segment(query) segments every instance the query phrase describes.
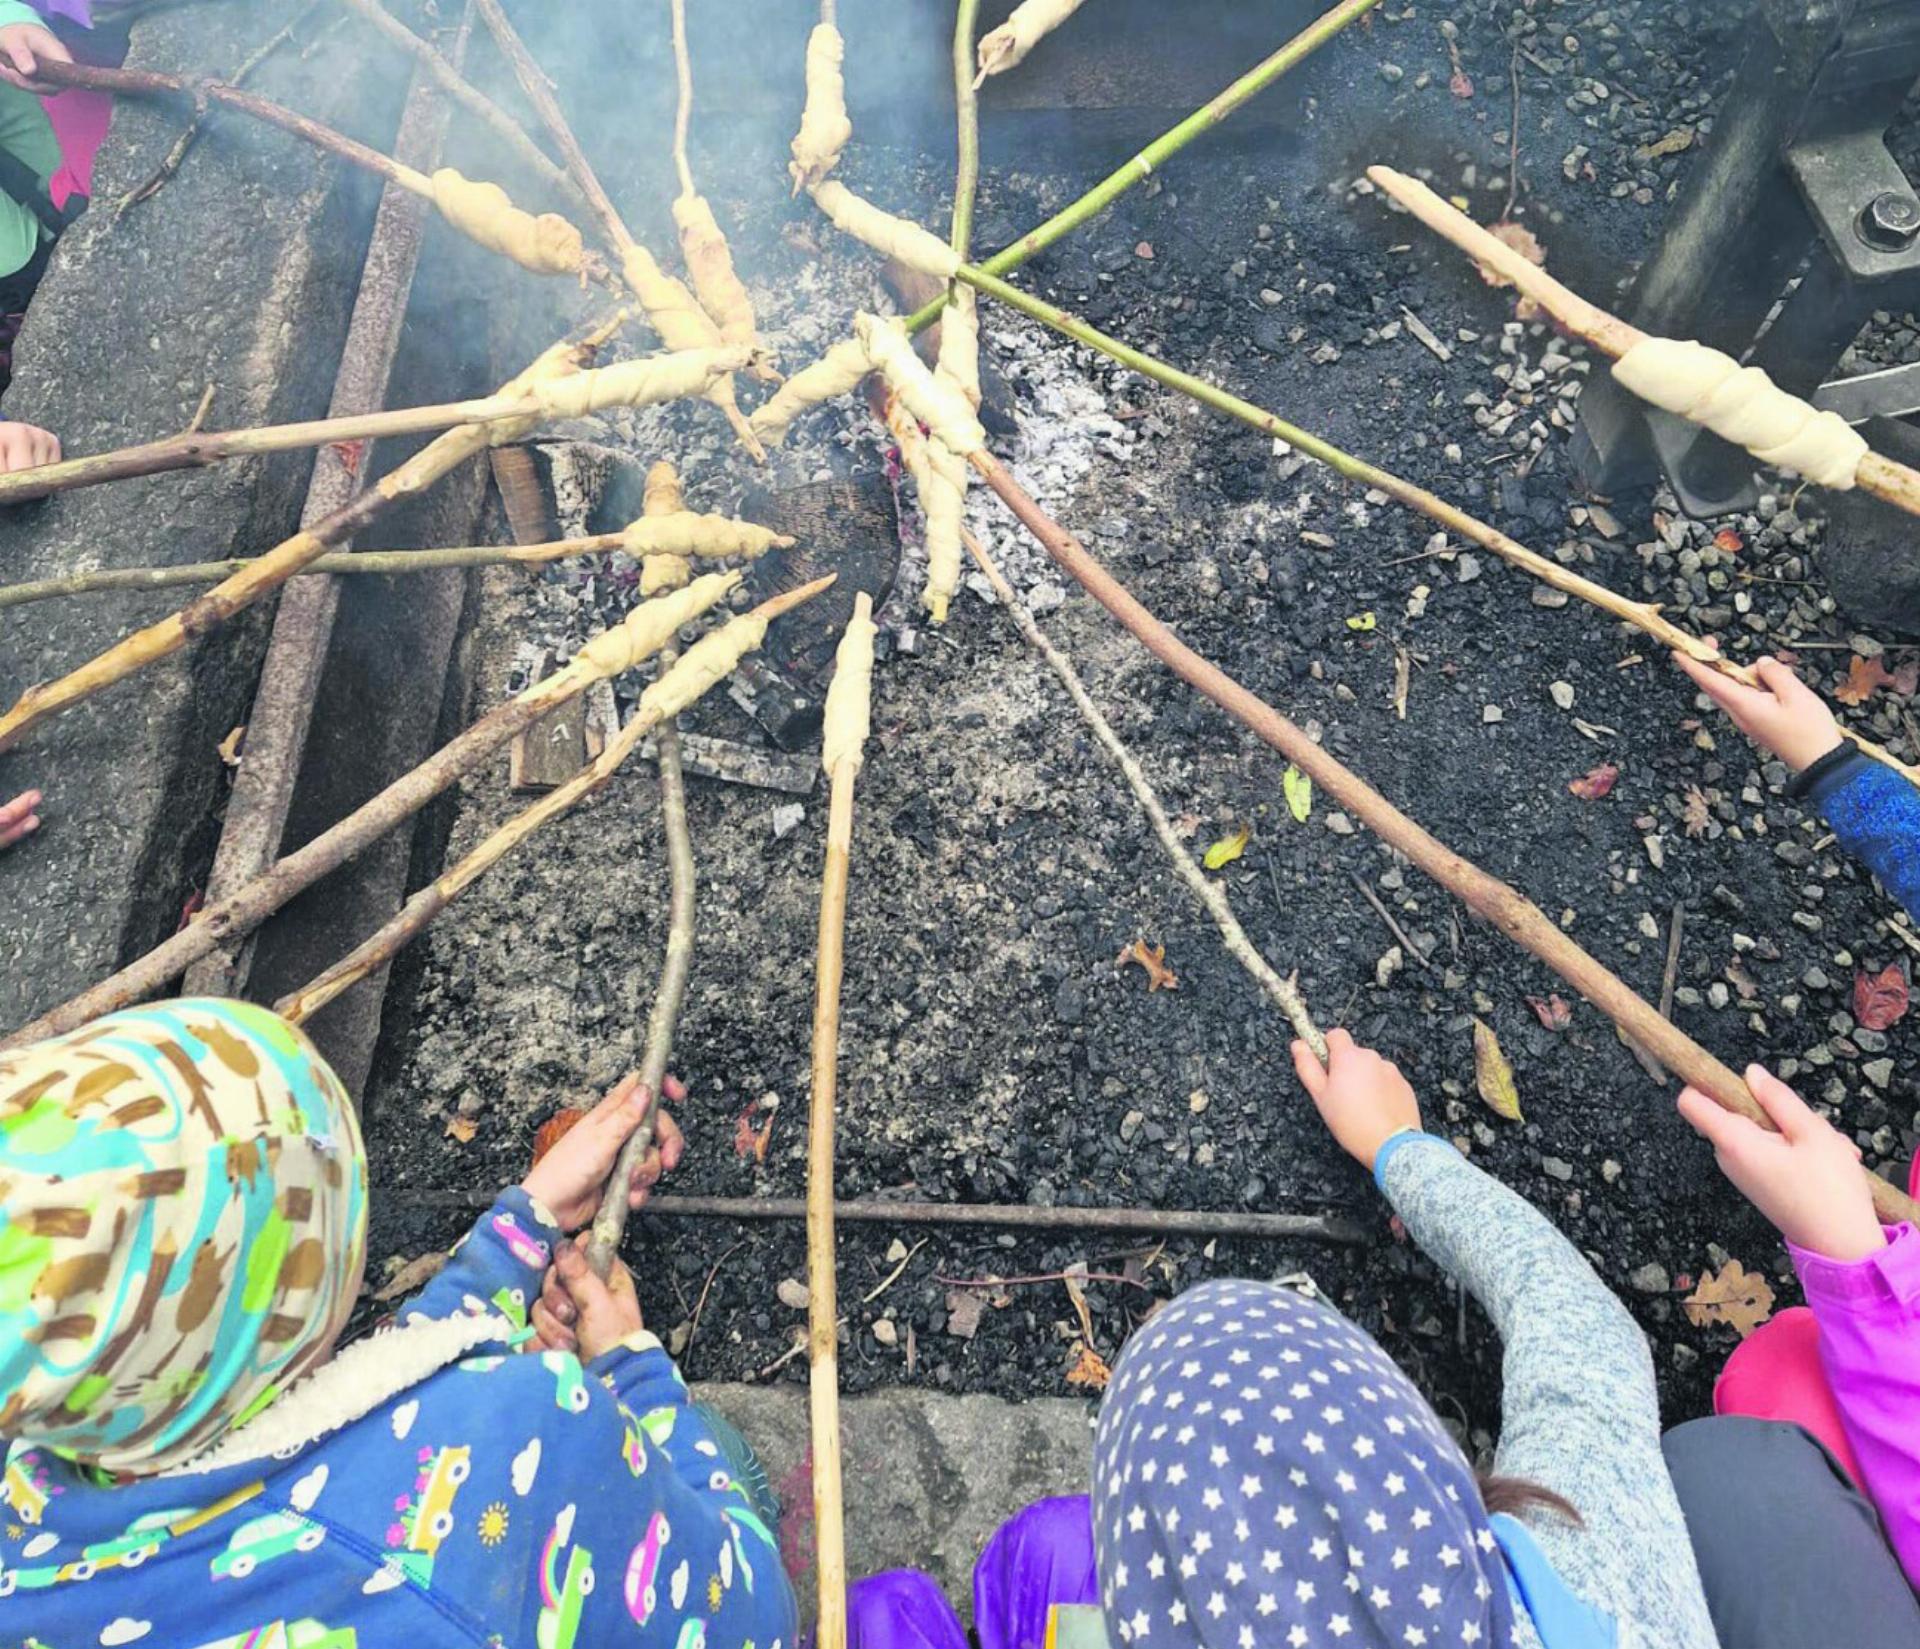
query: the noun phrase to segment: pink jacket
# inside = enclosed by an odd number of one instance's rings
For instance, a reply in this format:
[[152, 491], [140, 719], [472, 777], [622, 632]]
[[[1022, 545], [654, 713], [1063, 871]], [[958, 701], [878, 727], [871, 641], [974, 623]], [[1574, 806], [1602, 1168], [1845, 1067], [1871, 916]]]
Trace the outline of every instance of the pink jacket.
[[1920, 1589], [1920, 1233], [1905, 1224], [1887, 1227], [1888, 1246], [1863, 1260], [1841, 1263], [1788, 1244], [1808, 1302], [1818, 1323], [1820, 1354], [1848, 1441], [1852, 1444], [1868, 1494], [1880, 1512], [1892, 1546], [1910, 1582]]

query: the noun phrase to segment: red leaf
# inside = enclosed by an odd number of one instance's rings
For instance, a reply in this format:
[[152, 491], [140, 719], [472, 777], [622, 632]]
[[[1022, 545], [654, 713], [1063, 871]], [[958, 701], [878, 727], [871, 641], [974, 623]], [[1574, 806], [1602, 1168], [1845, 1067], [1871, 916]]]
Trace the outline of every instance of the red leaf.
[[1532, 1008], [1543, 1027], [1550, 1031], [1564, 1030], [1571, 1022], [1571, 1007], [1558, 993], [1545, 998], [1527, 995], [1526, 1000]]
[[1890, 964], [1880, 973], [1873, 976], [1860, 969], [1856, 972], [1853, 1001], [1854, 1017], [1861, 1027], [1877, 1032], [1884, 1032], [1906, 1015], [1909, 1005], [1909, 987], [1907, 979], [1898, 964]]
[[357, 477], [367, 443], [365, 439], [358, 439], [331, 443], [331, 449], [337, 456], [350, 478]]
[[1614, 787], [1621, 770], [1616, 764], [1606, 763], [1595, 768], [1585, 775], [1570, 782], [1568, 788], [1571, 793], [1582, 800], [1593, 801], [1606, 797]]

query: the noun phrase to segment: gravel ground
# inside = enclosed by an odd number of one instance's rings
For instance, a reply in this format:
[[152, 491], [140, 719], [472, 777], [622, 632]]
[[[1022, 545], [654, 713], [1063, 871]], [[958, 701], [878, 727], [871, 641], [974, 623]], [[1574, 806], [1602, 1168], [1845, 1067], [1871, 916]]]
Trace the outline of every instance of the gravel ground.
[[[934, 1234], [870, 1304], [918, 1234], [874, 1226], [841, 1233], [849, 1388], [914, 1382], [1021, 1397], [1069, 1393], [1074, 1310], [1050, 1281], [992, 1290], [976, 1324], [943, 1278], [1046, 1275], [1078, 1261], [1129, 1279], [1087, 1288], [1098, 1349], [1109, 1357], [1156, 1300], [1207, 1276], [1310, 1271], [1466, 1427], [1496, 1425], [1499, 1352], [1485, 1326], [1390, 1228], [1374, 1190], [1325, 1138], [1287, 1070], [1286, 1033], [1180, 887], [1102, 752], [1002, 613], [965, 596], [944, 632], [886, 663], [876, 682], [875, 741], [860, 787], [843, 1032], [840, 1192], [940, 1199], [1346, 1211], [1376, 1234], [1366, 1249]], [[1725, 1059], [1769, 1061], [1901, 1178], [1917, 1120], [1912, 1039], [1854, 1026], [1853, 975], [1903, 959], [1892, 907], [1783, 794], [1785, 771], [1758, 758], [1639, 637], [1300, 458], [994, 312], [987, 347], [1014, 390], [1016, 471], [1146, 603], [1444, 839], [1526, 893], [1645, 994], [1658, 995], [1671, 912], [1686, 907], [1674, 1019]], [[1489, 221], [1507, 206], [1513, 79], [1520, 85], [1518, 212], [1568, 281], [1602, 300], [1643, 254], [1711, 116], [1740, 40], [1735, 7], [1543, 2], [1452, 7], [1463, 98], [1437, 21], [1393, 4], [1282, 87], [1295, 119], [1255, 143], [1217, 137], [1020, 278], [1087, 318], [1404, 474], [1617, 590], [1657, 600], [1743, 658], [1786, 646], [1829, 690], [1863, 639], [1818, 584], [1816, 501], [1773, 490], [1752, 517], [1689, 524], [1661, 493], [1584, 497], [1564, 452], [1586, 354], [1510, 317], [1510, 304], [1354, 181], [1372, 159], [1423, 171]], [[1730, 1254], [1795, 1296], [1781, 1250], [1595, 1010], [1549, 1031], [1528, 1004], [1558, 982], [1317, 797], [1303, 825], [1281, 800], [1281, 763], [1150, 661], [978, 499], [972, 514], [1144, 763], [1196, 849], [1249, 825], [1250, 847], [1221, 877], [1256, 943], [1300, 980], [1315, 1011], [1400, 1060], [1435, 1126], [1552, 1215], [1627, 1299], [1652, 1338], [1669, 1419], [1701, 1413], [1732, 1332], [1687, 1323], [1680, 1296]], [[517, 1175], [538, 1121], [615, 1080], [632, 1058], [661, 942], [666, 892], [650, 773], [639, 769], [480, 884], [400, 964], [370, 1110], [379, 1199], [375, 1255], [407, 1256], [457, 1235], [458, 1216], [403, 1207], [407, 1189], [473, 1189]], [[691, 809], [701, 870], [701, 945], [676, 1063], [692, 1083], [685, 1191], [798, 1195], [803, 1188], [811, 970], [824, 799], [777, 839], [768, 795], [695, 781]], [[686, 1361], [696, 1378], [752, 1378], [785, 1353], [802, 1318], [775, 1290], [805, 1268], [798, 1228], [651, 1223], [629, 1248], [657, 1327], [700, 1322]], [[772, 191], [710, 186], [790, 366], [811, 358], [873, 294], [872, 266]], [[524, 642], [577, 640], [631, 597], [617, 575], [571, 571], [535, 583], [491, 573], [474, 651], [480, 703], [504, 692]], [[603, 433], [642, 456], [676, 455], [698, 506], [729, 507], [747, 481], [703, 409], [674, 409]], [[1093, 181], [1097, 158], [1047, 172], [1038, 156], [984, 184], [978, 240], [997, 247]], [[854, 407], [811, 418], [776, 464], [775, 482], [876, 470], [884, 455]], [[945, 166], [868, 150], [848, 163], [855, 183], [932, 223], [947, 211]], [[1492, 1024], [1514, 1065], [1526, 1121], [1500, 1120], [1474, 1094], [1473, 1016]], [[456, 850], [515, 808], [492, 772], [459, 792]], [[1904, 699], [1883, 691], [1852, 718], [1911, 758], [1920, 752]], [[1179, 986], [1153, 993], [1114, 957], [1135, 937], [1164, 945]], [[717, 697], [691, 719], [696, 730], [751, 740], [752, 723]], [[1372, 886], [1430, 961], [1408, 958], [1354, 885]], [[1861, 358], [1911, 358], [1912, 323], [1888, 321]], [[1568, 783], [1609, 762], [1621, 770], [1610, 796], [1582, 801]], [[737, 1150], [736, 1123], [772, 1118], [765, 1162]], [[890, 618], [911, 625], [918, 578], [910, 562]], [[1447, 346], [1445, 363], [1415, 338], [1410, 312]], [[1399, 655], [1410, 663], [1404, 718], [1392, 706]]]

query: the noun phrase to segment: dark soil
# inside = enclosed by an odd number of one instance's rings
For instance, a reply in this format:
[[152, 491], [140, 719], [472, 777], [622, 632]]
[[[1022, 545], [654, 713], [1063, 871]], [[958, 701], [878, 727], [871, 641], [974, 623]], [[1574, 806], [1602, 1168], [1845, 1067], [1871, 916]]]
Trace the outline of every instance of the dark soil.
[[[1911, 1038], [1856, 1030], [1849, 1013], [1854, 970], [1901, 959], [1888, 903], [1784, 793], [1785, 770], [1762, 761], [1637, 635], [1452, 542], [1417, 517], [999, 312], [987, 334], [1029, 433], [1016, 458], [1044, 504], [1193, 645], [1292, 716], [1439, 837], [1528, 894], [1641, 992], [1657, 998], [1671, 912], [1686, 907], [1675, 1021], [1732, 1064], [1760, 1058], [1797, 1083], [1902, 1180], [1917, 1099]], [[1099, 1349], [1110, 1357], [1153, 1301], [1207, 1276], [1307, 1271], [1411, 1368], [1442, 1408], [1489, 1432], [1497, 1426], [1498, 1343], [1426, 1260], [1393, 1236], [1378, 1193], [1323, 1133], [1289, 1071], [1286, 1032], [1177, 882], [1107, 759], [1003, 614], [963, 597], [945, 631], [883, 667], [859, 805], [842, 1042], [840, 1194], [1068, 1204], [1345, 1211], [1378, 1234], [1370, 1247], [1171, 1242], [1125, 1284], [1089, 1288]], [[1665, 601], [1741, 658], [1786, 645], [1830, 690], [1855, 631], [1823, 598], [1809, 550], [1820, 523], [1771, 495], [1756, 516], [1692, 525], [1658, 495], [1615, 496], [1594, 519], [1565, 453], [1584, 353], [1510, 321], [1510, 301], [1352, 182], [1372, 159], [1421, 170], [1490, 222], [1507, 206], [1511, 74], [1521, 86], [1519, 210], [1564, 278], [1604, 301], [1646, 250], [1693, 150], [1647, 161], [1637, 151], [1684, 125], [1704, 136], [1739, 43], [1738, 7], [1542, 4], [1452, 7], [1472, 97], [1456, 96], [1436, 19], [1392, 4], [1275, 91], [1297, 114], [1252, 142], [1217, 136], [1019, 278], [1094, 322], [1404, 474], [1620, 591]], [[1731, 1332], [1688, 1325], [1680, 1296], [1729, 1253], [1792, 1284], [1780, 1246], [1594, 1009], [1550, 1032], [1528, 1004], [1560, 983], [1317, 798], [1304, 825], [1281, 800], [1282, 763], [1130, 645], [977, 498], [972, 508], [1200, 848], [1250, 824], [1251, 846], [1222, 876], [1248, 931], [1316, 1009], [1401, 1062], [1434, 1126], [1550, 1214], [1626, 1298], [1651, 1336], [1669, 1420], [1702, 1413]], [[479, 885], [400, 964], [370, 1110], [378, 1255], [408, 1256], [459, 1235], [460, 1215], [407, 1209], [409, 1191], [478, 1189], [518, 1176], [538, 1121], [612, 1083], [633, 1058], [661, 943], [666, 891], [650, 769], [637, 768]], [[800, 1195], [823, 799], [776, 841], [768, 794], [695, 781], [691, 808], [701, 869], [701, 945], [675, 1062], [693, 1087], [679, 1191]], [[1071, 1304], [1058, 1283], [1008, 1287], [966, 1339], [953, 1333], [945, 1278], [1121, 1270], [1120, 1242], [935, 1232], [881, 1298], [861, 1298], [924, 1233], [865, 1226], [840, 1232], [849, 1388], [908, 1382], [1021, 1397], [1069, 1392]], [[628, 1247], [649, 1314], [665, 1330], [704, 1310], [686, 1365], [694, 1378], [750, 1378], [788, 1350], [801, 1319], [774, 1291], [805, 1268], [799, 1227], [650, 1222]], [[793, 367], [872, 301], [872, 268], [767, 179], [708, 183]], [[523, 642], [579, 638], [628, 594], [573, 570], [532, 586], [498, 575], [474, 640], [479, 702], [497, 701]], [[1034, 155], [985, 179], [977, 238], [997, 247], [1093, 182], [1113, 157]], [[697, 502], [730, 505], [748, 482], [699, 408], [614, 430], [646, 458], [668, 437]], [[883, 462], [865, 414], [848, 405], [803, 424], [775, 475], [862, 472]], [[883, 201], [943, 221], [947, 163], [856, 148], [849, 174]], [[1471, 1017], [1493, 1025], [1516, 1070], [1526, 1121], [1502, 1122], [1475, 1097]], [[1090, 385], [1111, 421], [1078, 429], [1084, 474], [1060, 464], [1061, 381]], [[517, 806], [493, 772], [460, 793], [456, 852]], [[1154, 994], [1114, 957], [1136, 935], [1165, 946], [1179, 988]], [[1365, 877], [1431, 960], [1381, 969], [1394, 940], [1355, 889]], [[765, 1164], [736, 1153], [735, 1119], [779, 1096]], [[1883, 693], [1860, 724], [1913, 757], [1918, 741]], [[691, 725], [749, 741], [753, 724], [716, 694]], [[1583, 802], [1567, 785], [1602, 762], [1622, 769], [1611, 796]], [[1391, 706], [1397, 648], [1413, 659], [1404, 720]], [[1449, 345], [1445, 365], [1411, 335], [1404, 309]], [[914, 626], [917, 572], [888, 616]], [[442, 1132], [456, 1114], [478, 1124], [465, 1146]], [[819, 256], [780, 235], [804, 224]]]

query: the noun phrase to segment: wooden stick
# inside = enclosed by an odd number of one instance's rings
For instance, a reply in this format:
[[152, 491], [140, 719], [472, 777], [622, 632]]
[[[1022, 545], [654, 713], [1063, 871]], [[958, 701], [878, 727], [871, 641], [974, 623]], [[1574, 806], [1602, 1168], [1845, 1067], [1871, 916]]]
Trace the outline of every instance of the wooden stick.
[[[669, 920], [659, 977], [647, 1022], [640, 1069], [641, 1087], [649, 1098], [643, 1116], [623, 1145], [597, 1211], [587, 1249], [588, 1264], [600, 1277], [607, 1275], [623, 1239], [628, 1211], [627, 1190], [633, 1171], [651, 1147], [677, 1025], [689, 980], [697, 915], [697, 876], [687, 812], [683, 754], [676, 718], [668, 718], [659, 725], [656, 765], [669, 876]], [[645, 514], [666, 517], [684, 506], [683, 495], [671, 466], [660, 466], [658, 479], [651, 473], [645, 496]], [[663, 669], [673, 661], [663, 654]]]
[[[502, 426], [491, 424], [466, 425], [446, 433], [312, 529], [304, 529], [165, 620], [137, 632], [59, 680], [30, 687], [0, 720], [0, 751], [6, 750], [37, 723], [148, 665], [174, 653], [262, 598], [330, 549], [349, 539], [393, 500], [425, 490], [452, 469], [492, 443]], [[555, 345], [508, 385], [502, 396], [516, 398], [537, 384], [576, 372], [604, 328], [582, 345]]]
[[[1326, 793], [1517, 944], [1545, 963], [1671, 1070], [1723, 1106], [1767, 1127], [1772, 1125], [1739, 1076], [1666, 1019], [1618, 977], [1570, 939], [1531, 901], [1450, 849], [1380, 795], [1279, 712], [1188, 647], [1114, 579], [1072, 536], [1048, 517], [991, 453], [983, 449], [971, 457], [975, 468], [1058, 565], [1093, 595], [1133, 636], [1180, 677], [1293, 762]], [[1906, 1194], [1865, 1168], [1877, 1211], [1885, 1221], [1912, 1220], [1920, 1212]]]
[[[296, 576], [335, 575], [399, 575], [434, 570], [516, 564], [531, 565], [622, 549], [623, 534], [613, 533], [525, 546], [478, 545], [409, 550], [354, 552], [324, 555], [305, 565]], [[250, 567], [257, 558], [242, 557], [176, 566], [101, 570], [0, 587], [0, 609], [61, 597], [215, 582]]]
[[[882, 1197], [835, 1201], [835, 1220], [850, 1223], [921, 1225], [949, 1227], [1002, 1226], [1014, 1229], [1069, 1232], [1092, 1231], [1149, 1236], [1238, 1237], [1271, 1240], [1307, 1240], [1362, 1247], [1374, 1239], [1368, 1228], [1338, 1216], [1294, 1213], [1017, 1204], [950, 1204]], [[808, 1215], [806, 1199], [775, 1197], [719, 1197], [655, 1194], [638, 1211], [639, 1217], [710, 1218], [729, 1220], [804, 1221]], [[498, 1197], [497, 1188], [418, 1192], [397, 1186], [376, 1186], [373, 1193], [412, 1208], [488, 1208]]]
[[838, 1318], [834, 1206], [834, 1142], [840, 1007], [855, 789], [867, 728], [872, 658], [871, 596], [861, 593], [841, 647], [828, 707], [822, 760], [829, 764], [830, 801], [821, 892], [813, 1029], [807, 1203], [810, 1399], [818, 1604], [817, 1649], [845, 1649], [847, 1584], [837, 1361]]
[[[463, 892], [503, 858], [521, 846], [544, 825], [563, 816], [603, 788], [650, 732], [665, 725], [659, 713], [644, 700], [635, 714], [593, 763], [493, 832], [451, 868], [407, 900], [398, 913], [346, 957], [276, 1003], [274, 1011], [299, 1024], [392, 959]], [[832, 582], [827, 578], [779, 595], [755, 611], [767, 620], [806, 601]], [[668, 648], [658, 654], [667, 669]]]
[[[148, 97], [185, 97], [201, 108], [210, 100], [220, 102], [298, 137], [324, 151], [378, 175], [390, 183], [433, 201], [438, 198], [432, 177], [319, 122], [231, 84], [209, 79], [156, 72], [45, 60], [36, 65], [35, 78], [53, 85], [100, 90], [115, 96]], [[604, 281], [610, 277], [589, 263], [572, 261], [568, 273], [582, 272]]]
[[[1545, 583], [1569, 593], [1639, 629], [1661, 645], [1708, 664], [1745, 685], [1758, 685], [1752, 670], [1721, 655], [1716, 644], [1666, 620], [1658, 604], [1633, 601], [1533, 551], [1487, 523], [1396, 474], [1347, 453], [1330, 442], [1224, 390], [1102, 332], [1077, 317], [974, 266], [962, 264], [957, 278], [1094, 350], [1255, 429], [1277, 437], [1349, 479], [1381, 491]], [[1882, 747], [1843, 728], [1864, 752], [1920, 785], [1920, 768], [1902, 762]]]
[[1257, 949], [1239, 922], [1223, 889], [1205, 875], [1181, 842], [1159, 798], [1137, 760], [1093, 700], [1070, 660], [1047, 638], [980, 541], [969, 531], [963, 531], [963, 542], [1017, 628], [1053, 670], [1101, 744], [1114, 760], [1181, 880], [1212, 916], [1228, 952], [1242, 965], [1287, 1020], [1295, 1035], [1305, 1040], [1323, 1063], [1328, 1056], [1323, 1036], [1299, 992], [1295, 978], [1282, 977]]
[[125, 968], [0, 1041], [1, 1049], [61, 1034], [102, 1015], [154, 995], [198, 958], [252, 930], [291, 898], [349, 860], [478, 765], [517, 734], [602, 680], [640, 661], [633, 650], [640, 641], [657, 646], [645, 628], [672, 630], [720, 602], [739, 581], [739, 574], [713, 574], [637, 610], [629, 619], [581, 649], [569, 664], [491, 712], [359, 808], [229, 896], [204, 908], [179, 932]]
[[518, 121], [470, 83], [431, 43], [416, 34], [375, 0], [340, 0], [347, 7], [400, 49], [412, 55], [444, 92], [495, 132], [530, 170], [552, 188], [567, 195], [578, 206], [590, 212], [593, 208], [570, 174], [536, 145]]
[[[1649, 336], [1578, 295], [1415, 179], [1385, 166], [1368, 167], [1368, 179], [1425, 225], [1514, 286], [1524, 296], [1533, 300], [1568, 332], [1616, 360]], [[1860, 458], [1855, 483], [1862, 489], [1908, 513], [1920, 516], [1920, 471], [1871, 450]]]

